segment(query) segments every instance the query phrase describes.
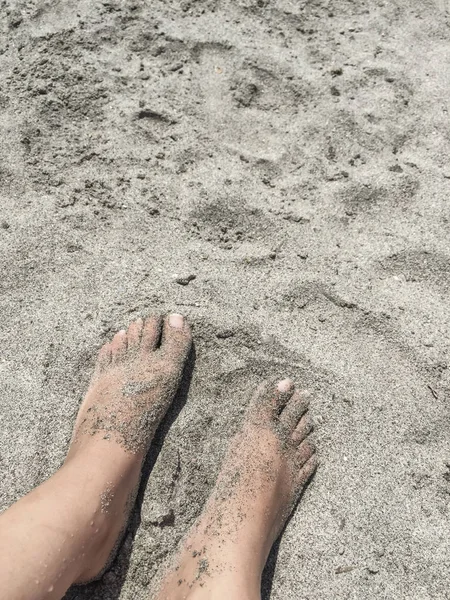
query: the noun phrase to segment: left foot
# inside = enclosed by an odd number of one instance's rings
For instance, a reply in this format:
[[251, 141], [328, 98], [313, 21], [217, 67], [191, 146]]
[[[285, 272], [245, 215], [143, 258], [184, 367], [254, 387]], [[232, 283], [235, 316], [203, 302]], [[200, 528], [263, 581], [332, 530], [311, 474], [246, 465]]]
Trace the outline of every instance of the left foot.
[[121, 330], [100, 351], [94, 376], [78, 414], [69, 451], [63, 469], [73, 469], [75, 477], [80, 477], [83, 494], [94, 497], [85, 501], [91, 506], [90, 523], [96, 536], [91, 548], [87, 548], [83, 558], [77, 583], [85, 582], [98, 577], [109, 563], [111, 556], [126, 525], [139, 483], [142, 463], [156, 430], [172, 401], [179, 385], [191, 344], [191, 334], [189, 326], [183, 316], [175, 314], [165, 318], [154, 317], [139, 319], [131, 324], [127, 331]]

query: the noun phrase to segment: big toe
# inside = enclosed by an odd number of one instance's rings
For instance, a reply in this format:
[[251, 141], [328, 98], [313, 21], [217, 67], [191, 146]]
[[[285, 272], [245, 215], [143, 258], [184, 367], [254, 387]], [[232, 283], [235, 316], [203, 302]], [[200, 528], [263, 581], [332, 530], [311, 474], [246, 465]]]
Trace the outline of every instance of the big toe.
[[272, 380], [265, 381], [258, 387], [254, 395], [250, 404], [250, 412], [271, 420], [276, 419], [280, 413], [289, 401], [293, 394], [295, 389], [294, 384], [291, 379], [286, 378], [277, 383]]
[[182, 368], [186, 361], [190, 351], [192, 343], [192, 336], [191, 329], [187, 321], [182, 315], [176, 314], [171, 314], [164, 319], [161, 343], [161, 349], [170, 366], [176, 368]]

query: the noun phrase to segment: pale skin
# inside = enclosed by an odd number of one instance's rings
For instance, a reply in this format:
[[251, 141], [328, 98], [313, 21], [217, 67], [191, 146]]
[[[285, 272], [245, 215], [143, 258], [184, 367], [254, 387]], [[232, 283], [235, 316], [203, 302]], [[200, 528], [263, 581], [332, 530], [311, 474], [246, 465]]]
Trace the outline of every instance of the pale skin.
[[[13, 505], [0, 516], [0, 598], [19, 600], [61, 599], [72, 584], [82, 584], [100, 576], [108, 566], [127, 523], [139, 482], [142, 464], [156, 429], [171, 403], [178, 387], [192, 342], [190, 326], [182, 316], [176, 314], [165, 317], [152, 317], [135, 321], [101, 349], [92, 381], [79, 411], [67, 457], [63, 465], [53, 476]], [[309, 437], [312, 427], [307, 415], [308, 395], [297, 390], [290, 379], [262, 384], [252, 398], [241, 430], [232, 441], [215, 487], [201, 515], [181, 544], [177, 553], [155, 583], [151, 598], [176, 600], [204, 598], [256, 600], [260, 598], [261, 575], [271, 546], [279, 535], [302, 490], [316, 469], [317, 463], [314, 447]]]

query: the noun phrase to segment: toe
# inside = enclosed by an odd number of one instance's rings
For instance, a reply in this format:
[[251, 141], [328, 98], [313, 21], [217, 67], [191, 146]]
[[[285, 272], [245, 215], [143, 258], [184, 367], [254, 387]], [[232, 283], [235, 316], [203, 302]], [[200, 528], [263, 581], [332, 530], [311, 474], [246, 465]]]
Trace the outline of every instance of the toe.
[[125, 330], [121, 330], [116, 333], [110, 345], [112, 357], [112, 361], [114, 362], [121, 359], [126, 351], [127, 347], [127, 333]]
[[109, 343], [107, 343], [101, 348], [99, 352], [97, 364], [99, 369], [101, 370], [106, 368], [110, 365], [112, 357], [111, 348]]
[[295, 444], [301, 444], [313, 430], [313, 424], [311, 420], [307, 415], [303, 415], [292, 434], [292, 439]]
[[295, 390], [295, 386], [292, 380], [288, 378], [280, 381], [277, 384], [272, 397], [272, 405], [273, 409], [278, 416], [280, 413], [287, 404], [291, 398]]
[[302, 442], [301, 442], [297, 449], [295, 459], [296, 467], [299, 468], [303, 467], [310, 459], [315, 453], [316, 449], [314, 443], [310, 439], [306, 439]]
[[129, 326], [127, 331], [128, 347], [130, 349], [134, 349], [138, 347], [140, 343], [142, 334], [143, 324], [143, 318], [138, 318], [137, 320], [132, 322]]
[[162, 318], [159, 314], [158, 316], [151, 316], [146, 318], [143, 325], [141, 343], [141, 347], [143, 351], [148, 352], [154, 351], [158, 347], [161, 336]]
[[172, 362], [180, 366], [184, 365], [190, 350], [192, 342], [192, 336], [190, 327], [186, 320], [182, 315], [176, 314], [171, 314], [164, 319], [162, 334], [161, 349], [166, 357]]
[[280, 421], [290, 433], [295, 429], [301, 418], [308, 409], [310, 398], [310, 394], [306, 391], [295, 391], [280, 416]]
[[251, 405], [251, 409], [260, 413], [261, 411], [272, 419], [276, 417], [287, 403], [294, 392], [295, 388], [291, 379], [285, 379], [277, 383], [277, 384], [269, 380], [262, 383], [257, 389], [252, 399]]
[[299, 470], [296, 477], [296, 482], [299, 489], [305, 486], [316, 470], [318, 466], [319, 462], [316, 454], [313, 454], [309, 459]]

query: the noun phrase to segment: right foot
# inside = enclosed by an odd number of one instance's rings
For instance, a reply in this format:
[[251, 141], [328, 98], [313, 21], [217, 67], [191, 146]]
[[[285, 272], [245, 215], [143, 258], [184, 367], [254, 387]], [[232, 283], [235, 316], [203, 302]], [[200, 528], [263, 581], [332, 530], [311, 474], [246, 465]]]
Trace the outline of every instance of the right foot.
[[259, 598], [261, 574], [269, 552], [299, 498], [302, 490], [316, 469], [317, 463], [314, 446], [308, 437], [313, 427], [307, 416], [308, 395], [295, 390], [293, 383], [288, 379], [279, 382], [277, 386], [267, 383], [259, 388], [252, 399], [242, 430], [232, 442], [214, 490], [201, 516], [186, 540], [169, 573], [165, 576], [158, 595], [159, 600], [179, 600], [189, 598]]

